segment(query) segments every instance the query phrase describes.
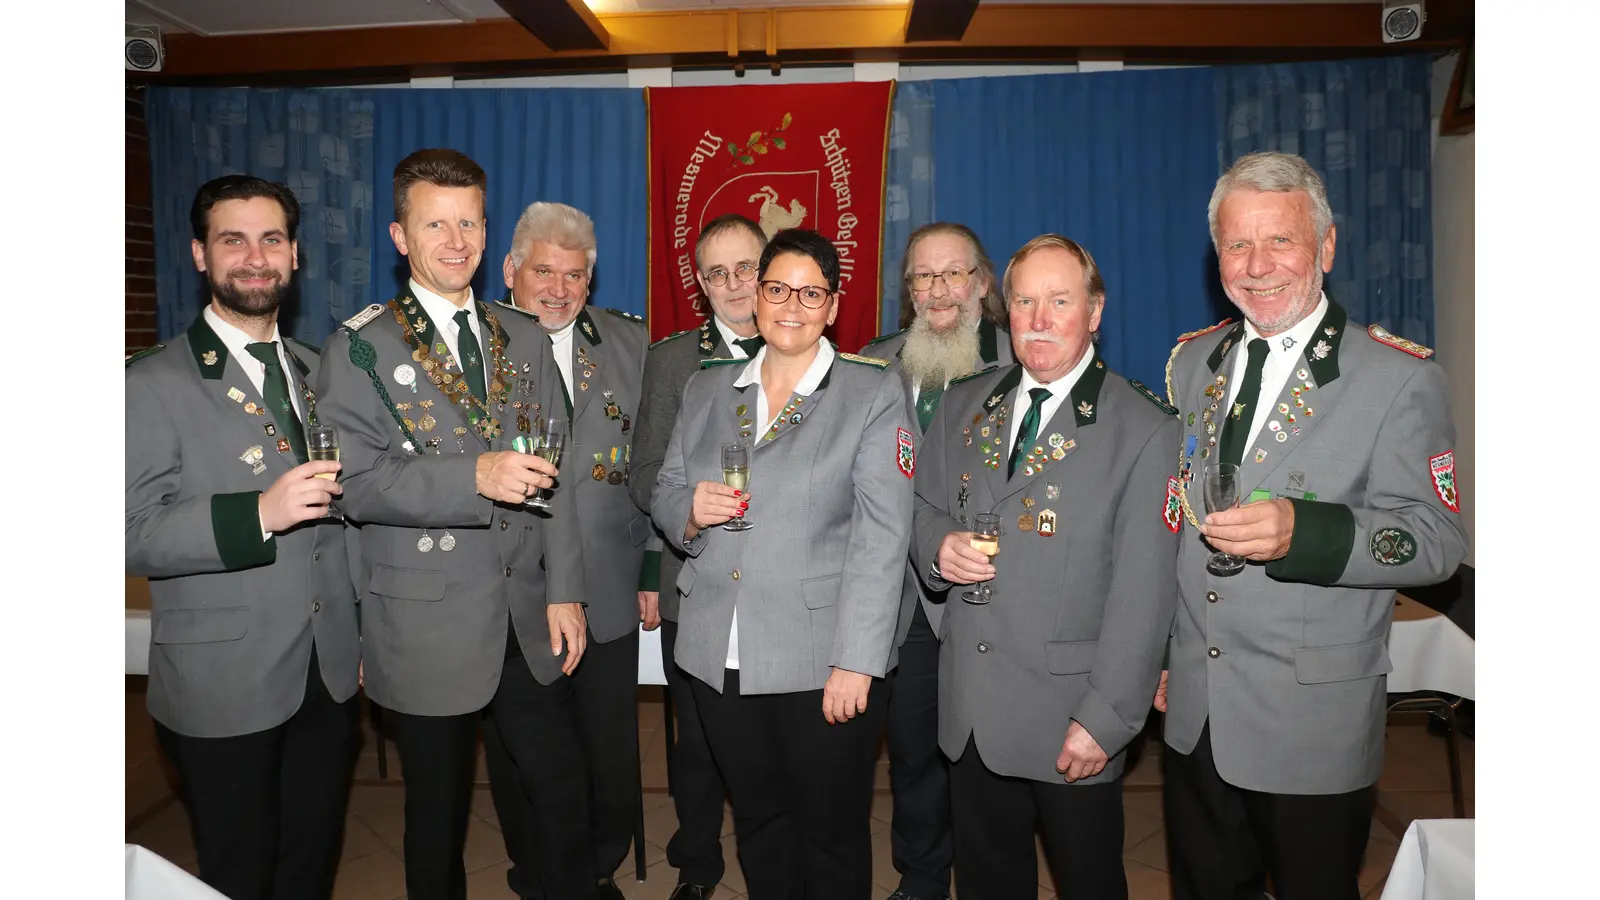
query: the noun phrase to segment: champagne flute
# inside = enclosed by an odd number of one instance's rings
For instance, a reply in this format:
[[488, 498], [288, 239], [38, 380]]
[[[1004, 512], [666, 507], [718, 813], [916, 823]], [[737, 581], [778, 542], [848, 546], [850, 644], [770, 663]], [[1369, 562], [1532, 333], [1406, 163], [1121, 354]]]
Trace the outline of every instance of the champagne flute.
[[[338, 431], [333, 427], [319, 422], [311, 425], [305, 430], [308, 461], [327, 461], [338, 462], [340, 458]], [[336, 510], [331, 498], [325, 516], [337, 518], [342, 518], [342, 514]], [[336, 473], [320, 473], [314, 477], [330, 480], [336, 480]]]
[[[1203, 473], [1204, 503], [1207, 513], [1213, 513], [1238, 506], [1240, 497], [1239, 465], [1223, 463], [1206, 466]], [[1207, 560], [1207, 571], [1221, 578], [1238, 574], [1245, 566], [1244, 558], [1215, 550]]]
[[[991, 513], [979, 513], [974, 516], [973, 527], [969, 540], [971, 547], [991, 559], [999, 553], [1000, 519], [998, 515]], [[989, 603], [992, 598], [992, 579], [973, 586], [970, 590], [961, 594], [961, 599], [970, 604], [981, 605]]]
[[[749, 447], [742, 443], [734, 443], [721, 446], [721, 464], [724, 484], [742, 492], [748, 491], [749, 463]], [[747, 518], [735, 516], [723, 525], [724, 529], [730, 531], [744, 531], [755, 527]]]
[[[531, 440], [527, 442], [531, 453], [558, 467], [567, 436], [567, 424], [565, 418], [558, 416], [548, 416], [535, 421], [535, 434]], [[524, 503], [528, 506], [549, 509], [550, 505], [546, 498], [547, 490], [538, 488]]]

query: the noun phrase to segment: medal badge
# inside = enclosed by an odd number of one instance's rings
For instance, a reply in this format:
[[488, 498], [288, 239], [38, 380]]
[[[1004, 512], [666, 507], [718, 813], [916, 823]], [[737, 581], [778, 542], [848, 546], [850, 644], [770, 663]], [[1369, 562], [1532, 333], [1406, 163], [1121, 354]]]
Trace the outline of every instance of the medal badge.
[[1035, 530], [1036, 519], [1031, 513], [1024, 512], [1018, 519], [1018, 530], [1024, 532], [1031, 532]]
[[1055, 511], [1048, 509], [1044, 509], [1039, 513], [1037, 529], [1037, 533], [1042, 537], [1050, 537], [1055, 535], [1057, 528], [1057, 517]]
[[1435, 492], [1445, 507], [1459, 514], [1459, 498], [1454, 478], [1455, 474], [1453, 450], [1429, 458], [1429, 469]]
[[900, 426], [897, 430], [897, 453], [896, 462], [899, 469], [906, 477], [913, 478], [915, 470], [915, 458], [913, 441], [910, 431]]
[[1172, 476], [1168, 478], [1166, 497], [1163, 512], [1163, 519], [1168, 529], [1173, 533], [1178, 533], [1180, 529], [1182, 520], [1181, 503], [1181, 485], [1179, 477]]

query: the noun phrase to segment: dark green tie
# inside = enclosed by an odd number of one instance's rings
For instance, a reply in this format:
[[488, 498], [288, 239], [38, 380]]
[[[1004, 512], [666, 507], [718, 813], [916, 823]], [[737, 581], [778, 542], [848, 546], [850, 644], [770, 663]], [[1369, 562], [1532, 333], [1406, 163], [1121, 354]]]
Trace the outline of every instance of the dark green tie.
[[733, 342], [740, 347], [748, 358], [753, 358], [764, 345], [764, 338], [759, 335], [753, 337], [740, 339], [737, 339]]
[[485, 382], [481, 347], [470, 325], [471, 313], [466, 309], [461, 309], [454, 315], [454, 321], [458, 329], [457, 338], [458, 362], [469, 389], [481, 404], [486, 402]]
[[924, 380], [918, 389], [917, 411], [920, 430], [925, 433], [933, 418], [945, 388], [944, 381], [931, 377]]
[[1247, 343], [1247, 367], [1237, 395], [1228, 411], [1223, 428], [1220, 461], [1224, 464], [1240, 465], [1244, 448], [1248, 441], [1260, 392], [1264, 366], [1270, 348], [1265, 340], [1258, 338]]
[[290, 399], [287, 379], [278, 355], [276, 342], [257, 342], [246, 345], [247, 351], [264, 365], [263, 396], [278, 428], [289, 442], [298, 464], [307, 462], [306, 441], [302, 424], [295, 412]]
[[1036, 439], [1042, 415], [1042, 406], [1051, 395], [1049, 389], [1037, 387], [1029, 390], [1029, 396], [1032, 402], [1022, 421], [1017, 440], [1010, 455], [1008, 467], [1008, 479], [1013, 476], [1019, 461], [1025, 454], [1024, 448], [1032, 445]]

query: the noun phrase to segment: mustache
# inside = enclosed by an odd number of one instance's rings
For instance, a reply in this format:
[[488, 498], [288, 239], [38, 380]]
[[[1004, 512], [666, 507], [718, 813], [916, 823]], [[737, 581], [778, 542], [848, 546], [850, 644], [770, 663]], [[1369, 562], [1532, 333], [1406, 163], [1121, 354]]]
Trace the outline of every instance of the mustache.
[[243, 266], [229, 271], [228, 277], [237, 280], [250, 280], [270, 278], [279, 281], [283, 278], [282, 273], [274, 269], [250, 269]]
[[1064, 343], [1063, 339], [1058, 335], [1051, 332], [1037, 331], [1029, 331], [1023, 333], [1019, 336], [1021, 341], [1025, 343], [1030, 342], [1041, 342], [1053, 344], [1058, 346]]

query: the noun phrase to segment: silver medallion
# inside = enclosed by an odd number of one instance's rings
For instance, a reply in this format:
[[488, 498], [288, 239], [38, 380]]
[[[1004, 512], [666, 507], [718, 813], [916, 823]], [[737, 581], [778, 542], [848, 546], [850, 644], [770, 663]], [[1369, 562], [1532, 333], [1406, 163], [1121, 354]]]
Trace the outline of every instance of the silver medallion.
[[442, 552], [450, 552], [456, 547], [456, 540], [450, 532], [446, 531], [439, 541], [439, 546]]
[[431, 536], [425, 530], [422, 536], [418, 541], [416, 545], [419, 552], [426, 553], [431, 551], [434, 546], [434, 542]]

